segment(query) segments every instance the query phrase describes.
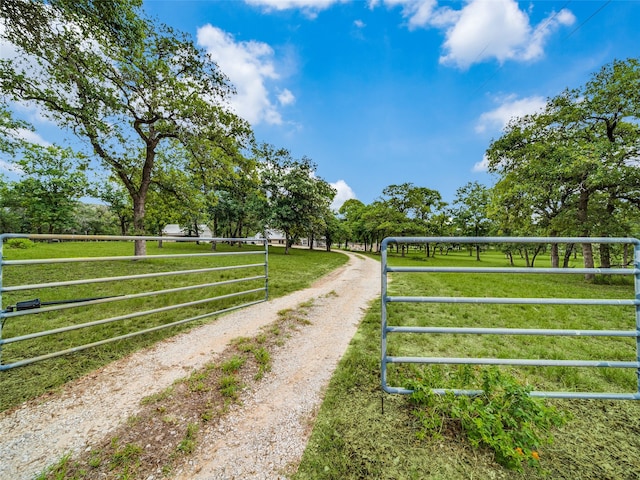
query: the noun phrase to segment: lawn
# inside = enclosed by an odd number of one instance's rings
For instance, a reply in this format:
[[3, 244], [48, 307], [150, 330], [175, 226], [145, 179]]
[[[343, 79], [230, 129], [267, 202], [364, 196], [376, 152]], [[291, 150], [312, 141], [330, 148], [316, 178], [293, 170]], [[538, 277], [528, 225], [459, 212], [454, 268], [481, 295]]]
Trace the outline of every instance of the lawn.
[[[424, 416], [431, 411], [418, 409], [408, 396], [384, 394], [380, 388], [380, 305], [376, 302], [368, 312], [332, 379], [298, 472], [294, 479], [394, 479], [521, 478], [640, 479], [640, 402], [592, 400], [537, 400], [546, 406], [555, 408], [566, 417], [566, 424], [551, 429], [553, 443], [539, 446], [535, 453], [540, 459], [518, 471], [499, 465], [493, 451], [485, 446], [473, 446], [456, 421], [449, 418], [439, 419], [439, 429], [424, 434]], [[606, 329], [632, 330], [636, 325], [633, 307], [533, 306], [522, 305], [500, 306], [456, 304], [389, 304], [389, 324], [460, 326], [496, 326], [529, 328]], [[442, 335], [390, 334], [389, 348], [392, 355], [575, 359], [608, 359], [636, 361], [635, 339], [469, 335], [465, 336]], [[600, 278], [587, 284], [580, 275], [557, 275], [401, 274], [391, 274], [390, 295], [621, 298], [633, 298], [632, 277], [625, 280]], [[500, 371], [532, 389], [634, 393], [637, 387], [635, 370], [553, 367], [500, 367]], [[441, 381], [444, 387], [455, 377], [458, 367], [420, 367], [392, 364], [389, 371], [389, 383], [394, 386], [404, 386], [427, 377]], [[424, 253], [390, 259], [390, 264], [443, 266], [479, 264], [465, 252], [453, 252], [425, 260]], [[507, 261], [498, 252], [483, 254], [480, 266], [507, 266]], [[548, 258], [539, 258], [536, 265], [548, 265]], [[475, 377], [481, 377], [478, 371], [488, 367], [475, 367]]]
[[[156, 255], [207, 253], [212, 250], [209, 244], [177, 243], [165, 242], [162, 249], [154, 242], [147, 242], [147, 259], [130, 261], [92, 262], [18, 266], [5, 266], [3, 273], [3, 286], [26, 285], [90, 278], [132, 275], [179, 270], [264, 263], [264, 256], [255, 254], [211, 257], [187, 257], [176, 259], [152, 259]], [[88, 349], [68, 355], [0, 372], [0, 411], [41, 395], [108, 363], [184, 330], [206, 322], [215, 322], [215, 316]], [[177, 292], [162, 296], [145, 297], [79, 308], [6, 319], [2, 333], [5, 338], [117, 316], [236, 292], [264, 287], [264, 279], [244, 283]], [[56, 335], [3, 345], [2, 358], [4, 364], [24, 358], [43, 354], [184, 319], [247, 302], [264, 299], [264, 291], [241, 296], [124, 320]], [[2, 299], [2, 308], [35, 298], [45, 301], [107, 297], [231, 280], [239, 276], [246, 277], [264, 275], [264, 267], [250, 267], [237, 270], [215, 271], [197, 274], [197, 281], [192, 274], [61, 287], [5, 293]], [[293, 249], [285, 256], [283, 248], [271, 247], [269, 251], [269, 297], [274, 298], [308, 286], [316, 279], [347, 261], [347, 257], [339, 253]], [[132, 254], [132, 244], [123, 242], [79, 242], [43, 243], [28, 249], [3, 248], [6, 260], [111, 256], [127, 256]], [[235, 252], [263, 251], [263, 247], [218, 245], [217, 252]]]

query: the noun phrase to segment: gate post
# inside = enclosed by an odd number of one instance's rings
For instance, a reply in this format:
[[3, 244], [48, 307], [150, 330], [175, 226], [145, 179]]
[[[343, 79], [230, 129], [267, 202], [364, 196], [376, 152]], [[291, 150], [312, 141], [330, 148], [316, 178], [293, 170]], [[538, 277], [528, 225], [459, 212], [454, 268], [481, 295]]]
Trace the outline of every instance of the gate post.
[[[634, 276], [635, 294], [636, 330], [637, 333], [636, 338], [636, 344], [637, 362], [640, 362], [640, 242], [634, 242], [634, 267], [636, 271]], [[640, 397], [640, 366], [637, 370], [637, 392]]]
[[381, 249], [381, 330], [381, 383], [383, 390], [387, 391], [387, 367], [386, 362], [387, 340], [387, 304], [386, 300], [387, 294], [387, 273], [386, 269], [387, 265], [387, 240], [386, 238], [382, 240]]

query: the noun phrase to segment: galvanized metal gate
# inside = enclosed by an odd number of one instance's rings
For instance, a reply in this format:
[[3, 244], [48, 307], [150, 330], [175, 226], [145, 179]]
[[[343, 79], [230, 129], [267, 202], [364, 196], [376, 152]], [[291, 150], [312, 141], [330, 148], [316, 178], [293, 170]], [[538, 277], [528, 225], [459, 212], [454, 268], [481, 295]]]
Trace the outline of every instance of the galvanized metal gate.
[[[0, 371], [2, 371], [136, 336], [202, 319], [268, 300], [268, 239], [192, 238], [184, 237], [44, 235], [1, 234], [0, 239]], [[224, 242], [261, 244], [265, 248], [233, 251], [158, 255], [72, 258], [52, 258], [21, 260], [6, 260], [3, 255], [4, 241], [10, 239], [29, 239], [43, 241], [118, 241], [132, 242], [136, 240], [172, 242]], [[148, 272], [131, 275], [120, 275], [91, 278], [70, 279], [66, 274], [59, 274], [64, 281], [47, 281], [46, 275], [41, 279], [43, 283], [6, 285], [3, 279], [3, 269], [50, 265], [63, 270], [67, 264], [109, 263], [129, 261], [147, 263], [176, 258], [178, 262], [195, 257], [211, 258], [212, 262], [203, 268], [182, 269], [171, 266], [159, 272], [157, 267]], [[181, 308], [212, 306], [196, 315], [145, 328], [130, 331], [89, 343], [75, 345], [55, 351], [56, 337], [76, 330], [121, 323], [128, 320], [170, 312], [177, 317]], [[177, 276], [196, 279], [171, 288], [157, 283], [156, 289], [102, 296], [96, 295], [86, 298], [42, 302], [38, 299], [14, 301], [22, 295], [33, 295], [39, 291], [51, 292], [61, 287], [80, 288], [85, 285], [98, 286], [131, 281], [145, 281], [156, 278], [161, 279], [163, 283]], [[81, 319], [53, 329], [23, 333], [21, 328], [16, 328], [16, 334], [8, 338], [3, 337], [3, 328], [7, 322], [20, 322], [28, 330], [27, 316], [41, 315], [65, 310], [60, 316], [69, 315], [71, 309], [80, 310], [77, 314]], [[54, 351], [28, 356], [13, 354], [7, 363], [3, 357], [6, 346], [52, 336], [51, 347]], [[91, 306], [108, 304], [114, 302], [130, 302], [133, 306], [128, 313], [96, 319], [82, 318], [83, 310]], [[176, 302], [175, 297], [183, 292], [200, 292], [197, 300]], [[145, 310], [138, 298], [150, 303], [152, 297], [162, 298], [162, 304]], [[216, 264], [215, 257], [233, 256], [233, 260], [222, 266]], [[215, 280], [203, 281], [204, 275], [220, 275]], [[11, 294], [14, 305], [7, 305], [7, 294]], [[263, 257], [258, 263], [250, 261], [256, 256]], [[88, 315], [101, 315], [93, 309]], [[216, 291], [221, 288], [227, 289], [222, 293]], [[223, 309], [220, 302], [227, 302]], [[63, 252], [64, 245], [60, 243], [60, 248]]]
[[[637, 391], [633, 393], [618, 393], [547, 391], [533, 391], [529, 394], [536, 397], [628, 400], [640, 400], [640, 240], [632, 238], [602, 238], [544, 237], [530, 238], [508, 237], [395, 237], [384, 239], [381, 245], [382, 262], [381, 309], [381, 381], [384, 392], [407, 395], [413, 391], [400, 387], [389, 386], [387, 382], [387, 365], [397, 363], [432, 364], [450, 364], [582, 367], [597, 367], [635, 369], [638, 377]], [[389, 325], [387, 305], [395, 302], [428, 303], [515, 304], [538, 305], [608, 305], [635, 308], [635, 325], [630, 321], [630, 330], [574, 330], [531, 328], [472, 328], [415, 326]], [[413, 273], [464, 273], [535, 274], [550, 274], [554, 275], [581, 274], [634, 275], [635, 298], [615, 299], [569, 298], [434, 297], [422, 296], [390, 296], [388, 292], [388, 273], [412, 274]], [[393, 267], [388, 264], [388, 246], [394, 244], [426, 244], [430, 243], [461, 244], [584, 244], [625, 244], [634, 246], [634, 260], [632, 268], [570, 268], [423, 267], [417, 266]], [[636, 339], [636, 361], [631, 361], [480, 358], [426, 357], [408, 357], [392, 356], [388, 354], [388, 335], [408, 334], [495, 335], [525, 335], [599, 337], [631, 337]], [[450, 391], [457, 395], [477, 395], [482, 390], [449, 390], [436, 388], [432, 390], [437, 395]]]

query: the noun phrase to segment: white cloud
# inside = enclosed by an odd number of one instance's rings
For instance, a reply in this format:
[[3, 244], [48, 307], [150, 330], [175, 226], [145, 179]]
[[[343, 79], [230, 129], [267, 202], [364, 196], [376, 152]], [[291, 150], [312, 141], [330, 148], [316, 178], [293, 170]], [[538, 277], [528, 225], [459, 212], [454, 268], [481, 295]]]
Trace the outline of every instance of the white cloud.
[[483, 133], [488, 130], [500, 130], [504, 128], [512, 118], [518, 117], [539, 112], [545, 107], [546, 101], [543, 97], [535, 96], [519, 99], [514, 95], [510, 95], [500, 99], [500, 105], [492, 110], [481, 114], [475, 128], [477, 133]]
[[278, 100], [280, 104], [284, 106], [294, 104], [296, 99], [295, 97], [291, 91], [285, 88], [285, 89], [281, 91], [278, 95]]
[[3, 171], [20, 175], [24, 174], [24, 172], [17, 164], [0, 159], [0, 172]]
[[489, 163], [488, 156], [484, 155], [482, 160], [478, 162], [475, 163], [472, 169], [473, 172], [484, 172], [488, 171], [488, 161]]
[[23, 128], [15, 129], [14, 135], [15, 137], [26, 141], [30, 143], [35, 144], [46, 147], [53, 145], [51, 143], [45, 140], [37, 133], [27, 129]]
[[267, 11], [278, 10], [300, 9], [304, 14], [311, 18], [315, 18], [320, 11], [327, 9], [337, 3], [344, 3], [350, 0], [245, 0], [246, 4], [262, 7]]
[[[227, 75], [237, 91], [230, 101], [231, 105], [237, 114], [252, 124], [264, 123], [282, 125], [282, 116], [270, 99], [270, 93], [267, 85], [269, 81], [279, 80], [280, 76], [276, 69], [273, 50], [268, 44], [255, 41], [246, 41], [236, 42], [233, 36], [216, 27], [209, 24], [198, 29], [197, 36], [198, 44], [204, 47], [223, 72]], [[295, 98], [289, 90], [285, 89], [279, 95], [280, 104], [292, 103]]]
[[337, 211], [347, 200], [356, 198], [356, 196], [352, 189], [343, 179], [337, 181], [329, 184], [338, 191], [337, 192], [332, 202], [331, 207], [332, 210]]
[[364, 28], [366, 25], [362, 20], [358, 19], [356, 19], [353, 23], [355, 27], [359, 28], [360, 29]]
[[[517, 0], [468, 0], [460, 10], [454, 10], [447, 6], [439, 6], [437, 0], [382, 0], [388, 8], [402, 6], [402, 16], [407, 19], [409, 29], [432, 27], [445, 30], [446, 39], [443, 45], [444, 52], [440, 59], [440, 63], [452, 65], [465, 69], [476, 63], [496, 58], [501, 63], [508, 60], [523, 61], [535, 60], [543, 56], [545, 43], [549, 36], [563, 26], [573, 25], [576, 17], [568, 10], [564, 9], [557, 13], [553, 12], [536, 26], [532, 26], [527, 12], [520, 9]], [[377, 4], [369, 3], [372, 7]]]

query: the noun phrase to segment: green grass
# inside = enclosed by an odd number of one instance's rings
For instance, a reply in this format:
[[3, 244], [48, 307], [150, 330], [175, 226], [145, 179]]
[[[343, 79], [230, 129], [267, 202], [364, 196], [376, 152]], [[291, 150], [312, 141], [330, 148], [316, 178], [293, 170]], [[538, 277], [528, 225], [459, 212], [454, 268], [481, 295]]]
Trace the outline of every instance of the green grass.
[[[215, 321], [215, 316], [153, 332], [22, 367], [0, 372], [0, 411], [59, 388], [64, 384], [108, 363], [177, 333], [204, 323]], [[3, 270], [3, 285], [8, 286], [149, 273], [230, 265], [263, 263], [264, 255], [251, 255], [185, 258], [181, 259], [153, 259], [154, 255], [210, 252], [210, 245], [165, 242], [161, 250], [154, 241], [147, 244], [148, 258], [131, 261], [91, 262], [20, 266], [5, 266]], [[264, 279], [249, 282], [184, 291], [161, 296], [132, 299], [79, 308], [6, 319], [1, 336], [6, 338], [148, 310], [264, 286]], [[251, 301], [264, 299], [264, 291], [235, 298], [214, 301], [195, 306], [123, 320], [46, 337], [2, 345], [2, 364], [77, 346], [188, 318]], [[263, 266], [233, 270], [184, 275], [22, 291], [5, 293], [2, 298], [2, 309], [19, 301], [37, 298], [44, 302], [49, 301], [125, 295], [222, 281], [265, 274]], [[269, 297], [274, 298], [308, 286], [316, 279], [347, 261], [347, 257], [339, 253], [293, 249], [285, 256], [283, 248], [274, 247], [269, 250]], [[46, 258], [125, 256], [132, 255], [133, 244], [120, 242], [79, 242], [47, 243], [39, 242], [33, 248], [21, 249], [4, 248], [3, 254], [7, 260]], [[251, 246], [238, 247], [218, 244], [217, 251], [246, 252], [263, 248]]]
[[[380, 387], [380, 307], [377, 301], [368, 312], [332, 379], [295, 479], [413, 479], [519, 478], [638, 479], [640, 475], [640, 401], [556, 400], [545, 402], [568, 414], [570, 420], [563, 426], [552, 429], [553, 444], [540, 446], [540, 468], [525, 468], [524, 473], [510, 470], [498, 464], [489, 448], [473, 447], [461, 431], [447, 423], [439, 434], [423, 437], [424, 429], [408, 396], [382, 394]], [[488, 326], [633, 330], [635, 323], [633, 307], [495, 306], [468, 305], [392, 304], [389, 313], [390, 324], [465, 326]], [[635, 360], [635, 339], [540, 337], [515, 337], [389, 334], [389, 347], [393, 355], [592, 359]], [[573, 297], [634, 298], [631, 279], [623, 281], [587, 283], [578, 275], [561, 276], [535, 275], [530, 276], [425, 274], [394, 274], [389, 286], [394, 295], [455, 296]], [[636, 373], [628, 369], [510, 368], [501, 369], [533, 389], [632, 392], [636, 390]], [[422, 255], [411, 258], [391, 257], [391, 264], [504, 266], [508, 263], [500, 254], [484, 253], [480, 264], [464, 252], [425, 260]], [[401, 387], [425, 374], [420, 367], [390, 366], [389, 384]], [[548, 265], [548, 257], [537, 259], [537, 266]], [[443, 367], [441, 374], [445, 381], [452, 373]]]

